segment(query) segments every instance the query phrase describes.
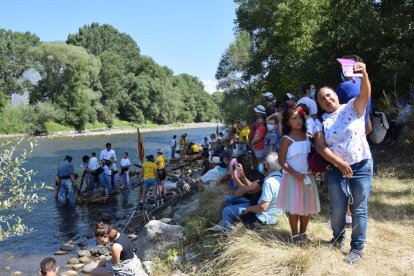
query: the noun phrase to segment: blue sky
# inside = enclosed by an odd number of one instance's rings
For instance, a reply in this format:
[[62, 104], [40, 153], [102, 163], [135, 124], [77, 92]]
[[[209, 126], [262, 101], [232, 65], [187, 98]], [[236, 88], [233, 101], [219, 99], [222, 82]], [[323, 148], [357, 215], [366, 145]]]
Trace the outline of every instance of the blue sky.
[[68, 34], [77, 32], [80, 26], [94, 22], [111, 24], [120, 31], [131, 35], [140, 48], [141, 54], [151, 56], [157, 63], [170, 67], [176, 74], [183, 73], [188, 73], [196, 76], [205, 83], [207, 90], [215, 90], [211, 86], [215, 80], [215, 74], [219, 60], [223, 52], [233, 40], [233, 33], [236, 4], [231, 0], [121, 0], [115, 1], [103, 0], [99, 1], [95, 0], [43, 0], [35, 1], [11, 0], [2, 2], [1, 7], [0, 28], [9, 29], [16, 31], [29, 31], [39, 36], [42, 41], [65, 41]]

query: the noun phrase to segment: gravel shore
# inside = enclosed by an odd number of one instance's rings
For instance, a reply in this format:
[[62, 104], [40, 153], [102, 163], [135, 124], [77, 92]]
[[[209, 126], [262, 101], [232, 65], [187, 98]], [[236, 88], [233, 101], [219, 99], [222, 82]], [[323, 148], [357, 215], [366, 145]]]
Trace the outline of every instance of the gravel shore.
[[[132, 133], [136, 133], [136, 128], [127, 128], [123, 129], [113, 129], [91, 130], [86, 130], [83, 132], [77, 132], [73, 131], [65, 132], [60, 132], [49, 134], [46, 136], [51, 138], [56, 137], [71, 137], [88, 136], [109, 135], [128, 134]], [[195, 128], [199, 128], [216, 127], [217, 125], [221, 127], [225, 125], [223, 123], [202, 122], [198, 123], [186, 123], [179, 126], [171, 125], [162, 125], [152, 128], [140, 128], [141, 133], [155, 132], [164, 131], [174, 130]], [[26, 136], [26, 134], [13, 134], [9, 135], [0, 135], [0, 138], [9, 138]]]

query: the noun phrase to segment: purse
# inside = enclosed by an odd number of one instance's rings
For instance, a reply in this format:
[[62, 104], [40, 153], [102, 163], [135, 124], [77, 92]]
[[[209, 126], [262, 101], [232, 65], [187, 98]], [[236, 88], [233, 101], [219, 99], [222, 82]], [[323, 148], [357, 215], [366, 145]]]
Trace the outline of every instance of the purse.
[[385, 115], [383, 112], [375, 112], [373, 117], [372, 120], [372, 131], [368, 136], [371, 141], [376, 144], [380, 144], [384, 139], [386, 135], [389, 125]]

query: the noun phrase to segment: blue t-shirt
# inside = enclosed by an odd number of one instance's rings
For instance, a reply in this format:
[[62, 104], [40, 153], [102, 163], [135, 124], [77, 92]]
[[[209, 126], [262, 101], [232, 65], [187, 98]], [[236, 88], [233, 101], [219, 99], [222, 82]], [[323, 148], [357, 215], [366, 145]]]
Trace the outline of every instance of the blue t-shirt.
[[[337, 87], [336, 92], [337, 93], [340, 104], [345, 104], [349, 102], [350, 100], [355, 98], [360, 95], [361, 78], [356, 78], [353, 80], [351, 80], [343, 82]], [[369, 98], [366, 108], [365, 117], [365, 126], [367, 126], [368, 118], [371, 105], [371, 98]]]
[[275, 224], [277, 221], [277, 216], [283, 214], [283, 210], [277, 208], [276, 205], [278, 199], [278, 195], [280, 186], [282, 179], [282, 175], [280, 171], [276, 171], [269, 174], [265, 179], [262, 188], [262, 193], [259, 199], [258, 204], [262, 204], [264, 202], [269, 202], [268, 209], [262, 213], [257, 213], [256, 215], [258, 219], [264, 223], [269, 224]]
[[268, 131], [265, 137], [265, 155], [269, 154], [269, 151], [270, 145], [273, 145], [273, 152], [277, 152], [278, 150], [279, 143], [278, 142], [279, 138], [279, 134], [278, 136], [279, 131], [277, 127], [276, 127], [274, 131], [270, 132], [271, 131]]
[[73, 164], [66, 160], [59, 164], [57, 172], [57, 176], [62, 177], [67, 177], [74, 173], [74, 168]]

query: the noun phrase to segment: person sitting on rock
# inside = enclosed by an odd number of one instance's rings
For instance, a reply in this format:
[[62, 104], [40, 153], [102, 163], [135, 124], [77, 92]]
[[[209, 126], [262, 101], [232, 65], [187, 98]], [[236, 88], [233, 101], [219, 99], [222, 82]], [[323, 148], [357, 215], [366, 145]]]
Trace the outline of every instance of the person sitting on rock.
[[209, 160], [211, 165], [211, 169], [206, 172], [205, 174], [200, 177], [198, 184], [198, 191], [201, 192], [206, 191], [204, 190], [212, 191], [220, 181], [226, 174], [227, 172], [226, 165], [223, 161], [219, 156], [211, 156]]
[[102, 222], [101, 222], [96, 225], [95, 235], [98, 242], [105, 245], [112, 241], [112, 259], [109, 261], [101, 261], [98, 266], [98, 267], [92, 270], [90, 276], [122, 275], [138, 275], [143, 272], [138, 270], [141, 266], [139, 260], [133, 251], [133, 247], [131, 242], [127, 236], [123, 233], [118, 231]]
[[59, 270], [59, 266], [56, 265], [56, 261], [55, 259], [51, 257], [46, 257], [48, 258], [43, 259], [40, 264], [40, 268], [39, 275], [44, 276], [56, 276], [59, 274], [57, 274]]

